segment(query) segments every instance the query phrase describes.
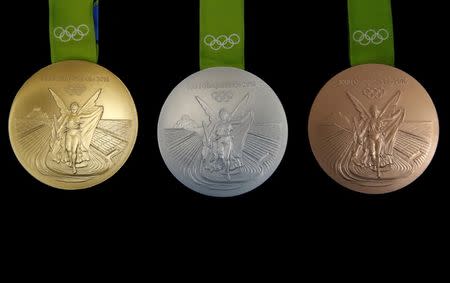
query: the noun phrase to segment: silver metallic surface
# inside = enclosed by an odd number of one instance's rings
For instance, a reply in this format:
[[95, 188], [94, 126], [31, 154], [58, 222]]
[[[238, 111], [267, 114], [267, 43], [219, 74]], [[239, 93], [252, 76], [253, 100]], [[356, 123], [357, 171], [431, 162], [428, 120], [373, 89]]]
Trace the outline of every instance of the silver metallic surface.
[[273, 90], [264, 82], [253, 74], [240, 69], [225, 67], [217, 67], [200, 71], [188, 77], [175, 88], [167, 99], [160, 114], [158, 125], [158, 142], [163, 159], [174, 176], [185, 185], [195, 191], [209, 196], [228, 197], [245, 193], [259, 186], [269, 178], [278, 166], [284, 154], [287, 142], [287, 121], [282, 105]]

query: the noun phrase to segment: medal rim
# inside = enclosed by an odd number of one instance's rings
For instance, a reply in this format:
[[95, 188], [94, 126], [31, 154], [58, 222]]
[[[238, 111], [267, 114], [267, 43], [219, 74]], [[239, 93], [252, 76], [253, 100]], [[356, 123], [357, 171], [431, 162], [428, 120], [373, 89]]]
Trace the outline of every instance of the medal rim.
[[[98, 64], [92, 62], [81, 60], [63, 60], [65, 61], [56, 62], [41, 68], [33, 74], [21, 85], [14, 98], [10, 109], [8, 121], [8, 133], [10, 145], [19, 164], [35, 179], [41, 183], [51, 188], [60, 190], [69, 191], [83, 190], [90, 189], [99, 185], [110, 179], [112, 177], [123, 167], [130, 157], [133, 151], [138, 135], [139, 121], [135, 102], [129, 90], [122, 80], [112, 72], [106, 68]], [[132, 117], [133, 125], [130, 129], [131, 131], [128, 149], [125, 153], [124, 158], [121, 158], [122, 161], [110, 168], [107, 172], [103, 173], [101, 178], [96, 177], [91, 180], [85, 181], [90, 185], [74, 186], [62, 186], [63, 182], [54, 180], [46, 181], [39, 177], [43, 175], [33, 171], [19, 156], [18, 152], [20, 151], [15, 144], [17, 143], [17, 139], [12, 132], [12, 123], [14, 109], [17, 104], [19, 94], [22, 93], [27, 84], [40, 73], [45, 70], [62, 64], [74, 64], [72, 63], [80, 64], [80, 63], [94, 66], [110, 74], [116, 81], [122, 85], [125, 91], [121, 93], [127, 95], [130, 100], [132, 107], [131, 115]], [[55, 179], [52, 177], [45, 176], [45, 179]], [[69, 183], [72, 184], [82, 184], [86, 182], [81, 183]]]
[[[210, 67], [191, 74], [184, 79], [175, 86], [165, 100], [162, 107], [158, 118], [157, 131], [158, 148], [165, 165], [173, 177], [185, 187], [192, 191], [205, 196], [210, 197], [228, 198], [242, 195], [254, 190], [263, 185], [276, 172], [282, 161], [286, 152], [288, 141], [288, 123], [286, 113], [280, 99], [273, 89], [263, 80], [249, 71], [233, 67]], [[256, 78], [264, 84], [272, 93], [274, 97], [278, 101], [281, 108], [285, 123], [284, 122], [285, 135], [282, 140], [277, 160], [276, 165], [267, 176], [261, 177], [262, 182], [258, 182], [258, 185], [246, 186], [242, 190], [242, 188], [231, 190], [216, 190], [209, 188], [206, 186], [197, 186], [200, 188], [188, 186], [178, 174], [179, 172], [174, 171], [168, 164], [169, 153], [163, 151], [163, 140], [160, 133], [163, 129], [161, 125], [161, 120], [163, 116], [163, 112], [171, 95], [181, 86], [192, 78], [201, 73], [213, 71], [220, 69], [228, 69], [234, 72], [246, 73]]]
[[[328, 80], [321, 88], [317, 94], [311, 106], [308, 118], [308, 141], [316, 162], [324, 173], [331, 179], [344, 188], [359, 193], [369, 195], [380, 195], [392, 193], [398, 191], [407, 187], [414, 182], [424, 173], [431, 163], [436, 152], [439, 141], [439, 134], [440, 130], [439, 123], [439, 117], [435, 106], [431, 96], [430, 95], [420, 82], [408, 73], [396, 67], [384, 64], [368, 63], [370, 64], [363, 64], [352, 66], [341, 71]], [[353, 69], [357, 69], [363, 67], [368, 67], [379, 68], [380, 66], [392, 69], [407, 76], [423, 89], [423, 93], [427, 95], [430, 102], [431, 110], [436, 119], [436, 120], [432, 121], [434, 130], [430, 138], [431, 142], [431, 145], [425, 160], [419, 168], [411, 174], [412, 176], [404, 178], [404, 180], [394, 182], [397, 185], [388, 185], [389, 189], [384, 189], [381, 191], [372, 190], [370, 187], [358, 184], [352, 185], [341, 177], [339, 177], [335, 174], [331, 174], [326, 170], [327, 166], [322, 165], [319, 153], [314, 150], [311, 134], [312, 121], [313, 110], [317, 103], [319, 97], [327, 86], [338, 76]]]

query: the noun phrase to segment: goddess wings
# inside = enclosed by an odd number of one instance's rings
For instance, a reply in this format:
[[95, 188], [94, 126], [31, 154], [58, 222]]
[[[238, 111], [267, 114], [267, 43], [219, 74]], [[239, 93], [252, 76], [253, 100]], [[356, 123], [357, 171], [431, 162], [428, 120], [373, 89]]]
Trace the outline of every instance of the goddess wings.
[[254, 113], [245, 108], [249, 100], [249, 94], [246, 94], [245, 96], [231, 113], [222, 107], [218, 112], [213, 111], [199, 96], [195, 97], [209, 119], [209, 123], [202, 122], [204, 132], [202, 154], [202, 161], [204, 168], [211, 172], [220, 172], [224, 171], [228, 179], [230, 179], [230, 172], [235, 169], [243, 166], [242, 161], [242, 152], [248, 132], [254, 120]]
[[400, 90], [395, 94], [380, 111], [374, 103], [368, 111], [361, 102], [348, 91], [347, 94], [355, 108], [360, 113], [359, 117], [354, 117], [353, 122], [353, 135], [352, 158], [353, 162], [359, 166], [371, 168], [376, 171], [378, 179], [381, 177], [380, 168], [393, 164], [393, 150], [396, 136], [401, 123], [404, 121], [405, 113], [404, 109], [398, 107], [398, 102], [400, 98]]
[[72, 173], [76, 175], [78, 167], [85, 167], [90, 159], [90, 145], [96, 128], [103, 114], [103, 106], [95, 104], [101, 93], [102, 89], [98, 89], [88, 100], [84, 105], [80, 108], [77, 102], [72, 102], [68, 108], [58, 95], [52, 89], [48, 89], [59, 109], [60, 113], [59, 117], [54, 116], [53, 118], [49, 153], [53, 161], [65, 164], [73, 169]]

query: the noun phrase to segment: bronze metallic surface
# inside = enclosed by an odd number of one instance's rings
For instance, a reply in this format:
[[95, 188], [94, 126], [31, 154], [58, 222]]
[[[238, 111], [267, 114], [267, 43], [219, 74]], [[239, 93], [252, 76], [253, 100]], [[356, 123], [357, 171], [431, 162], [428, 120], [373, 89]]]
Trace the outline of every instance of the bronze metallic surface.
[[438, 117], [433, 103], [425, 89], [412, 77], [406, 73], [391, 66], [376, 64], [366, 64], [350, 68], [336, 75], [321, 89], [314, 102], [310, 114], [308, 127], [310, 144], [317, 161], [326, 173], [341, 185], [355, 191], [371, 194], [387, 193], [403, 188], [420, 176], [431, 162], [437, 146], [439, 133]]
[[136, 109], [132, 98], [124, 84], [112, 73], [99, 65], [83, 61], [63, 61], [43, 68], [26, 81], [14, 99], [9, 118], [9, 133], [11, 144], [18, 160], [27, 171], [38, 180], [52, 187], [63, 189], [84, 189], [101, 183], [116, 173], [129, 157], [136, 139], [138, 124]]

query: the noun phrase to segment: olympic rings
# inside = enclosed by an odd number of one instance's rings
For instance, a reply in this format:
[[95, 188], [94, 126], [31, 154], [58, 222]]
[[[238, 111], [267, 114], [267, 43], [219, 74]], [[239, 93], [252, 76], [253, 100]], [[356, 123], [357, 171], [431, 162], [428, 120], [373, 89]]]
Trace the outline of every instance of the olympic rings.
[[227, 90], [221, 90], [219, 91], [215, 91], [211, 93], [212, 98], [216, 101], [219, 102], [228, 102], [233, 98], [233, 94], [231, 91]]
[[363, 46], [366, 46], [370, 44], [378, 45], [380, 44], [389, 38], [390, 34], [387, 30], [383, 28], [377, 31], [373, 29], [370, 29], [364, 32], [365, 31], [358, 30], [353, 33], [353, 40]]
[[230, 49], [234, 47], [236, 45], [240, 43], [240, 38], [238, 34], [234, 33], [228, 36], [224, 35], [219, 35], [217, 38], [212, 35], [209, 34], [205, 36], [203, 41], [205, 45], [209, 46], [212, 49], [216, 51], [220, 50], [222, 48], [226, 49]]
[[383, 97], [384, 93], [384, 89], [382, 88], [371, 88], [369, 87], [363, 90], [363, 94], [370, 99], [380, 99]]
[[83, 39], [89, 32], [89, 28], [86, 24], [82, 24], [77, 27], [70, 25], [64, 28], [62, 27], [58, 27], [54, 28], [53, 33], [55, 37], [56, 38], [63, 42], [69, 42], [70, 40], [79, 41]]

